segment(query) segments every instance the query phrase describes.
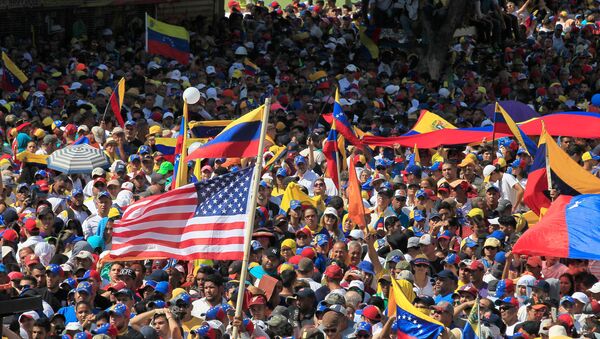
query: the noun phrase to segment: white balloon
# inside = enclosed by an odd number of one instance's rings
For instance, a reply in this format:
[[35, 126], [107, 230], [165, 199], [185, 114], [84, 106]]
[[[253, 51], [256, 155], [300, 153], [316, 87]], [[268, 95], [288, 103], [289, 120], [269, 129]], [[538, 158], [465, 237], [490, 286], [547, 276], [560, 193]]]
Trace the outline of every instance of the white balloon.
[[188, 148], [188, 153], [191, 153], [203, 145], [203, 144], [199, 142], [195, 142], [191, 144]]
[[187, 102], [189, 104], [193, 104], [197, 103], [200, 98], [200, 94], [199, 90], [195, 87], [188, 87], [183, 93], [183, 97]]

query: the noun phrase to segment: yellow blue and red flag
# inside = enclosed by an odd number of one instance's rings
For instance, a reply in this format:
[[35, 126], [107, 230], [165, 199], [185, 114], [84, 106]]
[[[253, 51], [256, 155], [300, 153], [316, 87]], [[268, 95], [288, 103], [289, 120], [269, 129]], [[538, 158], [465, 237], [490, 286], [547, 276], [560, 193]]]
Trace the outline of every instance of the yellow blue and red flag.
[[2, 80], [2, 89], [9, 92], [14, 92], [23, 84], [28, 80], [27, 76], [20, 70], [8, 56], [5, 52], [2, 52], [3, 69]]
[[258, 155], [262, 120], [264, 112], [264, 104], [254, 110], [233, 121], [219, 134], [213, 139], [189, 154], [188, 160], [193, 160], [203, 158], [254, 157]]
[[396, 320], [394, 328], [397, 332], [397, 338], [406, 339], [411, 339], [416, 338], [421, 339], [437, 338], [444, 329], [443, 324], [423, 313], [413, 305], [411, 304], [402, 291], [397, 280], [392, 279], [392, 286], [388, 303], [388, 316], [395, 316]]
[[201, 121], [190, 123], [190, 127], [192, 135], [197, 138], [209, 138], [214, 137], [220, 133], [224, 128], [232, 122], [232, 120], [212, 120], [208, 121]]
[[352, 125], [345, 115], [342, 109], [340, 102], [339, 89], [337, 89], [333, 106], [333, 114], [329, 115], [330, 114], [323, 115], [324, 119], [333, 126], [333, 121], [335, 121], [337, 130], [349, 143], [358, 146], [363, 146], [361, 141], [356, 134]]
[[496, 103], [495, 109], [494, 120], [494, 133], [498, 133], [511, 134], [516, 138], [519, 145], [523, 148], [531, 155], [535, 154], [537, 149], [536, 145], [520, 128], [503, 108], [499, 103]]
[[168, 24], [155, 19], [146, 14], [146, 52], [150, 54], [156, 54], [171, 58], [176, 60], [180, 63], [185, 65], [189, 63], [190, 50], [189, 41], [189, 33], [184, 27]]
[[119, 82], [110, 97], [109, 102], [116, 119], [121, 127], [124, 128], [124, 121], [121, 112], [122, 107], [124, 99], [125, 89], [125, 78], [121, 78]]
[[244, 73], [248, 75], [254, 76], [255, 75], [260, 71], [259, 67], [250, 60], [251, 59], [245, 58], [243, 62], [244, 66]]
[[339, 189], [338, 161], [337, 152], [339, 152], [338, 137], [338, 132], [336, 128], [336, 120], [333, 120], [331, 128], [329, 132], [323, 148], [323, 151], [327, 161], [326, 173], [326, 177], [331, 178], [338, 189]]
[[[473, 306], [471, 310], [463, 329], [462, 338], [465, 339], [474, 339], [479, 338], [479, 307]], [[477, 299], [476, 303], [478, 304], [479, 300]]]

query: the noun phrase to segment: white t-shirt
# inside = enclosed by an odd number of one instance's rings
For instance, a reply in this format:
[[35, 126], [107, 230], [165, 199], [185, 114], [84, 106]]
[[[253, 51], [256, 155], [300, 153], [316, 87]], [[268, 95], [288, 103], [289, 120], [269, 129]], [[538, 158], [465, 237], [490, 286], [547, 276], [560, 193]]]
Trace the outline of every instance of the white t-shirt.
[[505, 172], [502, 177], [501, 182], [500, 188], [501, 190], [502, 198], [510, 201], [513, 206], [515, 206], [517, 200], [517, 196], [516, 191], [513, 187], [517, 184], [521, 185], [518, 180], [512, 175]]
[[[311, 170], [307, 170], [297, 183], [307, 188], [308, 192], [309, 192], [309, 196], [313, 196], [313, 185], [314, 183], [319, 177], [316, 173]], [[298, 173], [295, 175], [300, 176]]]

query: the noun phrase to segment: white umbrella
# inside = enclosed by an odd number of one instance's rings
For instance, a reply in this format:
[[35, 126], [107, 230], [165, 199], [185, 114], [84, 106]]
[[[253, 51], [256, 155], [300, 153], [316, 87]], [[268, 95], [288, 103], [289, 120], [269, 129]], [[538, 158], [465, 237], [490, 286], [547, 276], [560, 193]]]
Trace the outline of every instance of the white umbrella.
[[96, 167], [106, 168], [110, 165], [108, 159], [102, 151], [87, 144], [80, 144], [66, 147], [53, 152], [48, 158], [48, 168], [68, 174], [80, 174], [91, 173]]

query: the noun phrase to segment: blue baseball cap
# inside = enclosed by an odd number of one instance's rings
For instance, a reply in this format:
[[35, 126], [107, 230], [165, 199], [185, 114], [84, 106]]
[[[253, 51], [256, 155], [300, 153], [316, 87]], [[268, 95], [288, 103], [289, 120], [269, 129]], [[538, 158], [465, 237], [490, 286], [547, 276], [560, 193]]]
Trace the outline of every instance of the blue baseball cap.
[[290, 209], [294, 210], [302, 207], [302, 205], [300, 201], [298, 200], [291, 200], [290, 203]]
[[147, 154], [151, 154], [151, 149], [150, 147], [146, 145], [143, 145], [138, 148], [138, 154], [140, 155]]
[[452, 265], [458, 265], [460, 261], [460, 257], [457, 255], [453, 253], [452, 253], [448, 255], [447, 255], [443, 262]]
[[45, 178], [49, 177], [48, 176], [48, 173], [44, 170], [39, 170], [36, 172], [35, 173], [34, 177], [39, 175]]
[[252, 240], [251, 242], [251, 246], [253, 251], [257, 251], [264, 248], [260, 242], [256, 240]]
[[105, 191], [103, 191], [99, 193], [98, 192], [97, 199], [103, 198], [101, 197], [106, 197], [112, 199], [112, 198], [109, 192]]
[[328, 244], [330, 239], [329, 240], [329, 236], [325, 234], [317, 234], [315, 237], [315, 242], [318, 246], [322, 246]]
[[414, 220], [418, 222], [424, 220], [425, 220], [425, 218], [420, 210], [415, 210], [414, 213]]
[[161, 281], [156, 283], [155, 292], [165, 295], [168, 293], [169, 289], [169, 282], [167, 281]]
[[372, 332], [372, 326], [370, 323], [366, 322], [360, 322], [356, 327], [356, 332], [357, 334], [361, 332], [366, 332], [369, 334], [373, 333]]
[[157, 283], [156, 281], [152, 280], [148, 280], [137, 290], [141, 292], [141, 291], [149, 287], [150, 287], [154, 290], [156, 289]]
[[226, 162], [227, 159], [225, 158], [217, 158], [216, 160], [215, 158], [215, 163], [218, 162], [222, 163]]
[[301, 163], [302, 163], [306, 164], [307, 162], [305, 157], [301, 155], [299, 155], [295, 157], [294, 162], [297, 166], [298, 165]]
[[235, 173], [239, 171], [240, 171], [240, 167], [238, 166], [233, 166], [230, 168], [230, 172], [233, 173]]
[[8, 273], [8, 271], [5, 265], [4, 264], [0, 264], [0, 273]]
[[127, 120], [124, 125], [127, 126], [135, 126], [136, 124], [136, 122], [132, 120]]
[[466, 246], [471, 248], [474, 247], [478, 246], [477, 242], [476, 242], [473, 240], [469, 238], [467, 238], [465, 242], [465, 244]]
[[114, 305], [108, 310], [109, 315], [125, 316], [127, 313], [127, 306], [121, 303], [118, 303]]
[[438, 238], [451, 239], [453, 235], [449, 230], [445, 230], [445, 231], [438, 235]]
[[73, 337], [73, 339], [88, 339], [88, 334], [85, 332], [80, 332], [76, 333]]
[[421, 176], [422, 172], [422, 170], [420, 166], [414, 165], [409, 165], [405, 170], [406, 174], [413, 174], [417, 176]]
[[499, 240], [502, 241], [505, 239], [505, 233], [499, 230], [497, 230], [493, 232], [487, 237], [490, 238], [494, 238]]
[[570, 296], [566, 296], [562, 297], [559, 304], [561, 305], [565, 302], [568, 302], [572, 304], [575, 304], [575, 299]]
[[372, 275], [375, 275], [374, 270], [374, 265], [370, 262], [366, 261], [362, 261], [358, 264], [357, 268], [362, 271], [366, 273], [368, 273]]
[[276, 173], [276, 176], [280, 176], [285, 177], [287, 176], [287, 171], [283, 168], [279, 168]]
[[74, 197], [81, 194], [81, 195], [83, 194], [83, 190], [81, 189], [75, 189], [71, 192], [71, 196]]
[[76, 285], [77, 283], [75, 279], [73, 278], [66, 278], [61, 284], [61, 285], [65, 284], [69, 286], [72, 290]]
[[85, 281], [78, 283], [76, 290], [75, 291], [75, 292], [80, 293], [80, 292], [84, 292], [88, 294], [91, 294], [92, 290], [92, 286], [89, 282]]
[[173, 305], [177, 305], [181, 303], [188, 305], [191, 304], [191, 296], [186, 292], [182, 292], [175, 297], [170, 300], [170, 303]]
[[21, 190], [23, 188], [27, 188], [29, 191], [29, 185], [26, 183], [21, 183], [17, 185], [17, 189], [16, 190], [17, 192]]
[[458, 281], [458, 278], [452, 271], [448, 270], [441, 270], [436, 276], [435, 274], [435, 278], [448, 279], [455, 280], [453, 281]]
[[139, 161], [141, 161], [141, 159], [139, 155], [137, 154], [133, 154], [129, 156], [129, 162], [132, 162], [136, 160]]
[[205, 319], [206, 321], [211, 320], [217, 320], [221, 321], [226, 317], [226, 313], [224, 309], [219, 305], [209, 308], [205, 315]]
[[319, 302], [316, 309], [316, 313], [323, 313], [327, 311], [329, 307], [325, 301], [326, 300], [323, 300]]
[[51, 264], [46, 267], [46, 274], [61, 275], [63, 274], [63, 270], [60, 265], [55, 264]]
[[378, 167], [380, 166], [384, 167], [387, 167], [388, 165], [388, 163], [383, 159], [377, 159], [375, 164], [377, 168]]

